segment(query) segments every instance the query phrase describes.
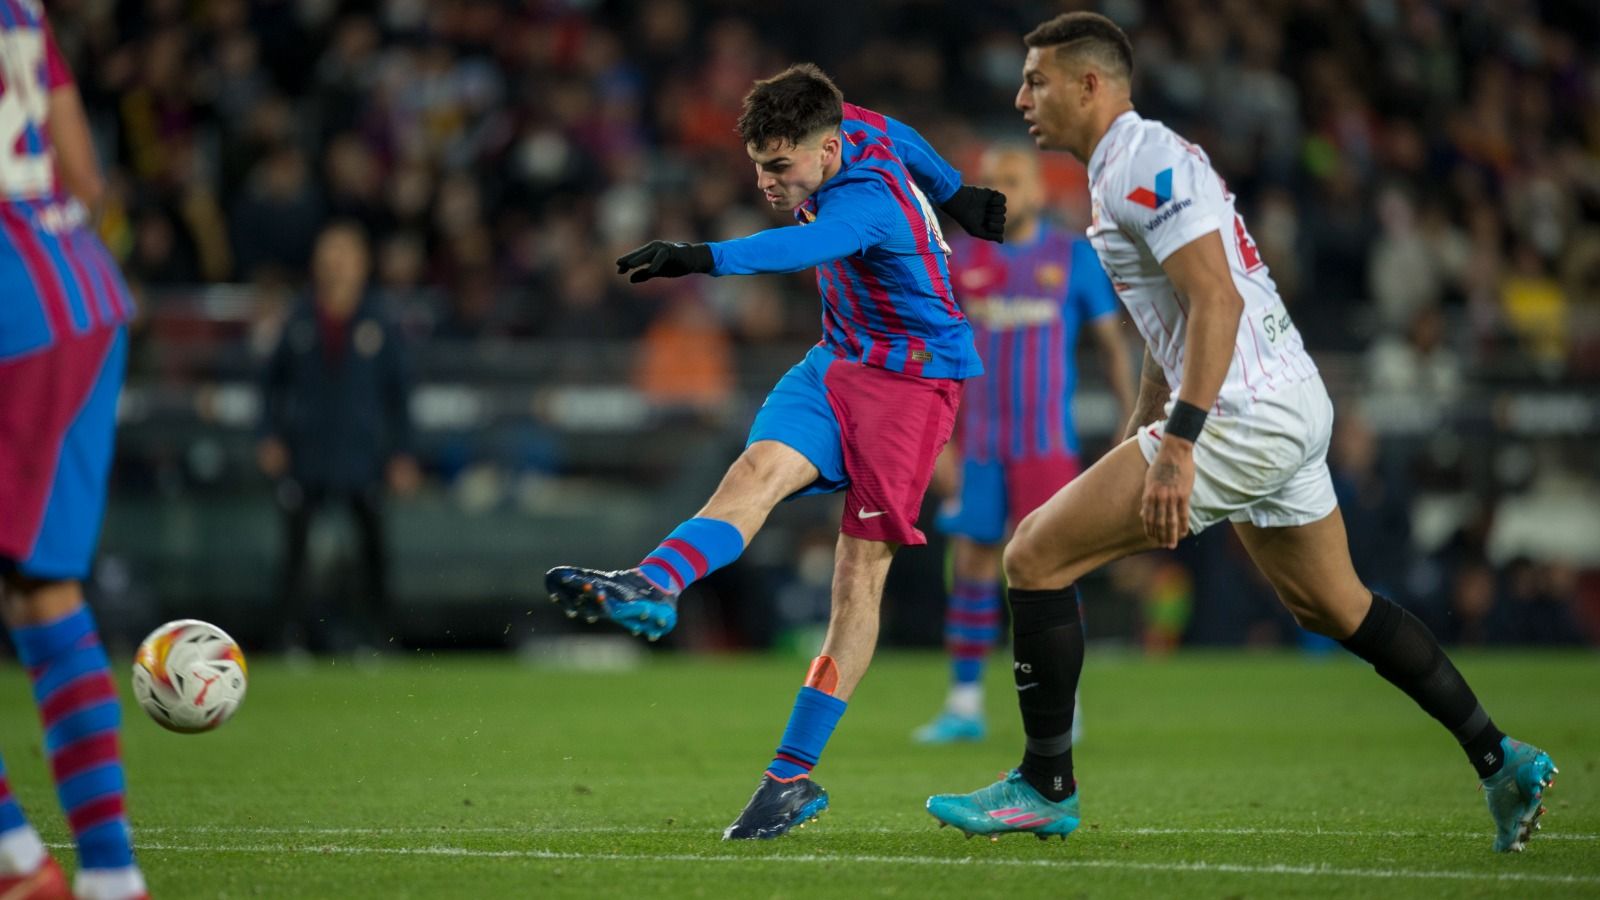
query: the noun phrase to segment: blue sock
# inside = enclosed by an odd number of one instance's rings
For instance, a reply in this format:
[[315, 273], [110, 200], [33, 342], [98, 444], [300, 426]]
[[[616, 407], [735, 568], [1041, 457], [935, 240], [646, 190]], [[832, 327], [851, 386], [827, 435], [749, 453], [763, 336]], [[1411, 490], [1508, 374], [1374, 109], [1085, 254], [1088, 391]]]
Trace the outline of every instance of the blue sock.
[[120, 750], [120, 708], [108, 662], [89, 609], [83, 606], [52, 622], [12, 629], [11, 634], [21, 662], [28, 670], [45, 733], [45, 745], [59, 799], [78, 848], [82, 869], [122, 868], [133, 864], [131, 835], [125, 810], [125, 782]]
[[646, 578], [663, 589], [673, 593], [680, 593], [690, 584], [737, 559], [744, 549], [744, 538], [736, 527], [721, 520], [706, 518], [694, 518], [681, 524], [654, 550], [640, 563], [639, 568]]
[[4, 834], [27, 825], [28, 823], [18, 802], [12, 793], [5, 771], [3, 758], [0, 758], [0, 835]]
[[791, 781], [798, 777], [807, 776], [816, 763], [847, 706], [846, 702], [810, 686], [804, 686], [799, 691], [791, 716], [776, 754], [766, 772], [781, 781]]
[[946, 644], [951, 658], [953, 682], [958, 685], [981, 682], [986, 658], [998, 641], [1001, 615], [998, 581], [957, 579], [951, 592], [947, 608], [946, 627]]

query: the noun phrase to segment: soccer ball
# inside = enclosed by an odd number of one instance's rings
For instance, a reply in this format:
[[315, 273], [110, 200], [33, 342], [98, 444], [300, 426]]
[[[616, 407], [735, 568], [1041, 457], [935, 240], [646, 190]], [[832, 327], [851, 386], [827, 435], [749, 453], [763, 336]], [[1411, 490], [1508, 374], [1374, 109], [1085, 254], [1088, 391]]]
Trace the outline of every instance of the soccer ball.
[[217, 728], [236, 712], [246, 693], [247, 671], [244, 656], [236, 642], [218, 627], [196, 619], [180, 619], [163, 624], [148, 635], [138, 648], [133, 667], [133, 693], [140, 706], [157, 724], [178, 733], [196, 733]]

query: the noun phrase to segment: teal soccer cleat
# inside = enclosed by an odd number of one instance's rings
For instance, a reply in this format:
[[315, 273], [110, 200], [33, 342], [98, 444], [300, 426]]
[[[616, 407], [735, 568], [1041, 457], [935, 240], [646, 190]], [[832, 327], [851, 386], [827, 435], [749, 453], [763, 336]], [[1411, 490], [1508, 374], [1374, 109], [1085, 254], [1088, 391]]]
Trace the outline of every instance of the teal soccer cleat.
[[1550, 756], [1536, 747], [1507, 737], [1502, 739], [1504, 761], [1500, 770], [1482, 781], [1486, 802], [1497, 829], [1493, 847], [1496, 852], [1521, 852], [1534, 831], [1539, 830], [1539, 818], [1545, 811], [1542, 801], [1544, 790], [1554, 785], [1553, 777], [1558, 771]]
[[677, 596], [656, 586], [635, 569], [608, 572], [563, 566], [550, 569], [545, 579], [551, 600], [561, 606], [569, 618], [583, 617], [586, 622], [592, 623], [604, 618], [615, 622], [635, 635], [643, 635], [653, 642], [673, 629], [677, 621], [676, 606]]
[[982, 717], [966, 717], [945, 710], [932, 721], [916, 729], [913, 733], [914, 743], [933, 745], [982, 741], [986, 735], [986, 727]]
[[787, 782], [778, 780], [765, 773], [758, 788], [738, 818], [724, 831], [723, 840], [757, 840], [778, 838], [794, 828], [803, 828], [829, 808], [828, 792], [808, 777], [799, 777]]
[[983, 833], [996, 842], [1000, 834], [1009, 832], [1032, 833], [1042, 840], [1058, 835], [1063, 839], [1078, 827], [1080, 820], [1078, 792], [1057, 803], [1049, 801], [1030, 785], [1017, 770], [1013, 770], [1001, 780], [972, 793], [934, 795], [927, 800], [927, 810], [944, 825], [955, 826], [969, 837]]

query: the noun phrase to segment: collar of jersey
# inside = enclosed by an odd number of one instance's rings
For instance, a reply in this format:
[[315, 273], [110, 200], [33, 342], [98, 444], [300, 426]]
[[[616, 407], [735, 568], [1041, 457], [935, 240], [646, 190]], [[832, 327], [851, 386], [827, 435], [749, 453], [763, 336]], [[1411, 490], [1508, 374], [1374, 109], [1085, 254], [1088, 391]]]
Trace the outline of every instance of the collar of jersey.
[[1117, 143], [1116, 137], [1119, 131], [1143, 118], [1134, 110], [1128, 110], [1117, 117], [1111, 124], [1091, 155], [1088, 167], [1089, 179], [1091, 183], [1097, 181], [1110, 149]]

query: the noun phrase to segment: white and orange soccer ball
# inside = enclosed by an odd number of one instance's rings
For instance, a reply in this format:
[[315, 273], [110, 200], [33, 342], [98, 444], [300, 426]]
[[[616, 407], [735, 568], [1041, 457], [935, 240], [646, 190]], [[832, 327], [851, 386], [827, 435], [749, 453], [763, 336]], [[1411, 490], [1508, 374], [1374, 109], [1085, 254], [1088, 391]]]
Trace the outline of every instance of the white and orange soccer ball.
[[138, 648], [133, 667], [133, 694], [141, 707], [157, 724], [178, 733], [195, 733], [215, 729], [230, 718], [244, 700], [248, 678], [245, 657], [236, 642], [218, 627], [196, 619], [180, 619], [163, 624], [148, 635]]

